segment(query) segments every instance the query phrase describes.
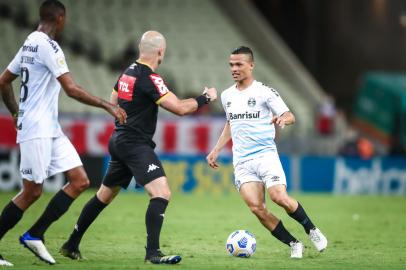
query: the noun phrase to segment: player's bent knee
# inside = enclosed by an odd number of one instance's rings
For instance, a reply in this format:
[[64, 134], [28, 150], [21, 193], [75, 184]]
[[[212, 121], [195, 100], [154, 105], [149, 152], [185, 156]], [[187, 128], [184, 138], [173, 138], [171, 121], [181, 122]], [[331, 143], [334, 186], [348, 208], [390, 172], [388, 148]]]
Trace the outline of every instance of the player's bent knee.
[[158, 191], [152, 192], [150, 195], [151, 198], [155, 198], [158, 197], [163, 198], [169, 201], [171, 198], [171, 191], [169, 190], [160, 190]]
[[165, 197], [164, 198], [169, 201], [171, 198], [171, 192], [169, 189], [166, 194], [165, 192], [165, 196], [164, 194]]
[[289, 197], [281, 194], [277, 194], [279, 195], [274, 196], [271, 198], [273, 202], [274, 202], [280, 206], [284, 207], [289, 205]]
[[264, 216], [266, 213], [266, 208], [262, 205], [250, 205], [249, 207], [252, 213], [256, 215], [256, 216], [260, 218]]
[[81, 189], [86, 190], [88, 187], [89, 189], [90, 184], [90, 180], [87, 178], [84, 180], [83, 181], [81, 187]]
[[87, 177], [80, 179], [81, 180], [74, 182], [76, 183], [72, 183], [72, 184], [77, 191], [82, 192], [87, 189], [90, 185], [90, 182], [88, 178]]
[[164, 192], [163, 190], [160, 194], [160, 195], [154, 197], [161, 197], [169, 201], [171, 198], [171, 192], [170, 190], [166, 190]]

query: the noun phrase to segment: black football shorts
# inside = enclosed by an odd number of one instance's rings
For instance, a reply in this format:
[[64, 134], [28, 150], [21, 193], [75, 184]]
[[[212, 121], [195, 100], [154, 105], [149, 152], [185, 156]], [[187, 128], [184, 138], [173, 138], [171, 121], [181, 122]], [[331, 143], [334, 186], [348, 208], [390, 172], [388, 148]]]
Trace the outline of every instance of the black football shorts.
[[143, 186], [156, 179], [163, 176], [166, 176], [162, 165], [152, 147], [146, 144], [144, 145], [136, 145], [128, 143], [120, 143], [113, 135], [109, 142], [109, 151], [112, 159], [109, 162], [107, 171], [102, 182], [106, 187], [113, 187], [120, 186], [124, 188], [127, 188], [133, 176], [135, 179], [137, 184]]

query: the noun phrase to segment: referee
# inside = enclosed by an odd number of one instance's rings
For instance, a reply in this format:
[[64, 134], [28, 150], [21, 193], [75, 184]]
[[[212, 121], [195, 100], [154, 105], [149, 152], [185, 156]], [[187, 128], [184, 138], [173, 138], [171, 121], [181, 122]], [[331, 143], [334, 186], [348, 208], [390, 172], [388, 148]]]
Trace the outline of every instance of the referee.
[[147, 209], [145, 218], [147, 238], [145, 261], [157, 264], [175, 264], [181, 261], [181, 255], [164, 255], [160, 250], [159, 238], [166, 208], [171, 197], [171, 193], [165, 173], [161, 163], [154, 151], [155, 145], [152, 139], [155, 132], [157, 121], [158, 105], [179, 116], [189, 114], [217, 98], [217, 92], [215, 88], [206, 88], [202, 95], [192, 98], [181, 100], [168, 89], [163, 79], [155, 71], [164, 59], [166, 44], [164, 36], [157, 31], [149, 31], [143, 34], [139, 46], [140, 56], [138, 60], [127, 68], [120, 76], [111, 95], [111, 102], [118, 105], [127, 112], [127, 124], [120, 124], [117, 120], [115, 130], [109, 142], [109, 150], [111, 157], [107, 172], [97, 193], [84, 207], [70, 237], [60, 250], [62, 255], [77, 260], [82, 258], [79, 248], [80, 242], [86, 230], [97, 217], [102, 210], [110, 203], [122, 188], [127, 188], [132, 178], [136, 179], [137, 184], [143, 186], [151, 198]]

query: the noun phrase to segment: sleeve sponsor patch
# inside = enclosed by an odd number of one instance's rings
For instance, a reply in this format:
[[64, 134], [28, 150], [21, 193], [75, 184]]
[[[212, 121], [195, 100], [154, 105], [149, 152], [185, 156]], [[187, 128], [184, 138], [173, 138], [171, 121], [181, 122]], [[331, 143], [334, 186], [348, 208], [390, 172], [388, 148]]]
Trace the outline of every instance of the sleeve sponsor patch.
[[123, 74], [120, 78], [117, 83], [118, 89], [118, 97], [126, 100], [131, 101], [133, 97], [134, 86], [137, 78], [135, 77], [129, 76], [125, 74]]
[[61, 57], [57, 58], [57, 63], [59, 67], [65, 67], [66, 65], [66, 63], [64, 57]]
[[166, 85], [163, 79], [157, 74], [152, 74], [148, 77], [150, 77], [153, 83], [158, 91], [158, 92], [161, 97], [167, 93], [169, 92], [169, 90]]
[[57, 53], [59, 50], [58, 46], [59, 47], [56, 42], [50, 39], [47, 39], [48, 42], [51, 46], [54, 51], [54, 53]]

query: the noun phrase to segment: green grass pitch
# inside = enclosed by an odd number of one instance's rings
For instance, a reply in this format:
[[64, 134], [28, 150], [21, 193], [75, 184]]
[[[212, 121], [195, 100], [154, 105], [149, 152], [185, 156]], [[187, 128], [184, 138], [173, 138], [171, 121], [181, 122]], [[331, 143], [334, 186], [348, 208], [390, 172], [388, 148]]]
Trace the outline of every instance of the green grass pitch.
[[[46, 235], [46, 245], [58, 264], [49, 266], [40, 261], [18, 243], [17, 239], [20, 234], [30, 227], [42, 211], [53, 194], [46, 194], [26, 212], [20, 223], [7, 234], [0, 243], [0, 254], [15, 264], [14, 269], [161, 269], [166, 268], [187, 269], [349, 269], [406, 269], [406, 197], [372, 196], [343, 196], [324, 194], [298, 194], [294, 195], [303, 205], [312, 219], [328, 237], [329, 243], [328, 249], [322, 253], [316, 252], [299, 224], [286, 215], [280, 208], [268, 201], [269, 209], [283, 220], [286, 227], [299, 239], [305, 243], [306, 249], [302, 260], [289, 259], [290, 249], [276, 240], [262, 226], [250, 212], [236, 192], [223, 195], [174, 194], [166, 214], [161, 240], [161, 249], [167, 253], [176, 253], [182, 255], [183, 259], [179, 265], [153, 265], [144, 263], [145, 228], [144, 217], [148, 199], [146, 195], [141, 193], [123, 192], [116, 199], [101, 215], [90, 228], [82, 241], [81, 250], [87, 260], [78, 262], [67, 259], [58, 254], [58, 249], [67, 238], [85, 202], [94, 194], [94, 190], [85, 193], [73, 204], [68, 213], [50, 227]], [[225, 241], [228, 235], [236, 229], [247, 229], [256, 236], [257, 250], [253, 257], [246, 259], [230, 257], [225, 251]], [[0, 193], [0, 208], [7, 203], [14, 193]]]

